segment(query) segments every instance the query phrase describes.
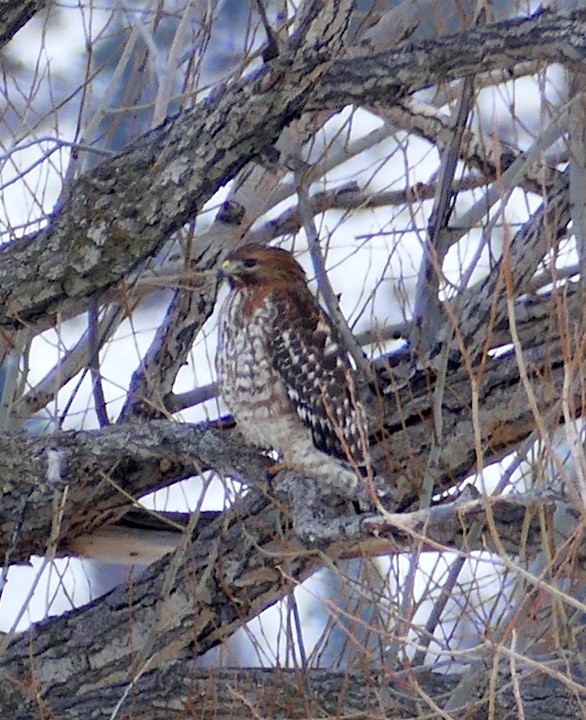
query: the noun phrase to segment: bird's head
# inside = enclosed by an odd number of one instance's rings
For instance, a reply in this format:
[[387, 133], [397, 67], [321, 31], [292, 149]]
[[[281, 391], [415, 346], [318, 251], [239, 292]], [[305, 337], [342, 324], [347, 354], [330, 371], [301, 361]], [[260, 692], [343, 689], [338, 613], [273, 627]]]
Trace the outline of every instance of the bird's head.
[[228, 279], [230, 286], [235, 288], [254, 286], [259, 286], [267, 284], [273, 287], [280, 286], [285, 286], [301, 281], [305, 284], [305, 272], [289, 251], [277, 248], [254, 245], [248, 245], [240, 248], [228, 256], [221, 265], [221, 274]]

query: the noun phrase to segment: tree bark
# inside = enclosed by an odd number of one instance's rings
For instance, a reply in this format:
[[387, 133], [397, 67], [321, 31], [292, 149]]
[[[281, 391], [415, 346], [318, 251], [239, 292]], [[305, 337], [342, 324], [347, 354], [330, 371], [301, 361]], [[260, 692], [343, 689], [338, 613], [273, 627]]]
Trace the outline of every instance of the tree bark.
[[[552, 516], [572, 504], [559, 496], [463, 500], [411, 513], [425, 479], [431, 476], [434, 492], [445, 490], [534, 437], [538, 414], [550, 434], [563, 419], [559, 401], [569, 367], [583, 372], [581, 307], [570, 291], [553, 291], [543, 300], [548, 309], [537, 325], [533, 315], [519, 355], [512, 350], [493, 358], [488, 352], [510, 341], [510, 302], [526, 291], [539, 263], [568, 226], [570, 214], [565, 178], [557, 176], [547, 187], [547, 200], [515, 238], [492, 274], [444, 310], [456, 335], [449, 358], [454, 366], [439, 394], [437, 357], [447, 350], [440, 332], [435, 349], [403, 378], [381, 358], [377, 364], [372, 417], [373, 457], [393, 495], [392, 515], [383, 508], [351, 515], [346, 499], [324, 500], [320, 524], [309, 525], [292, 510], [299, 478], [285, 477], [277, 493], [265, 477], [268, 460], [217, 427], [168, 422], [123, 423], [89, 432], [61, 432], [35, 438], [22, 433], [0, 438], [0, 551], [7, 564], [26, 561], [32, 553], [53, 555], [90, 548], [92, 535], [122, 527], [117, 522], [137, 497], [208, 469], [243, 480], [252, 489], [223, 514], [176, 534], [177, 552], [156, 562], [130, 587], [120, 587], [86, 607], [42, 623], [16, 637], [6, 637], [0, 653], [0, 704], [5, 718], [109, 717], [128, 689], [130, 714], [146, 718], [200, 715], [220, 705], [230, 717], [248, 716], [251, 703], [260, 714], [290, 717], [340, 712], [409, 717], [430, 706], [409, 677], [367, 678], [312, 673], [304, 688], [320, 683], [322, 708], [314, 708], [311, 691], [300, 701], [281, 691], [284, 675], [291, 684], [299, 678], [283, 672], [221, 671], [204, 681], [190, 663], [293, 589], [327, 560], [404, 552], [413, 548], [494, 551], [505, 561], [523, 550], [519, 566], [539, 552], [545, 534], [572, 545], [580, 566], [585, 560], [583, 529], [576, 522], [561, 540]], [[284, 128], [305, 113], [376, 103], [391, 104], [424, 87], [533, 59], [579, 67], [586, 57], [586, 10], [569, 15], [552, 13], [476, 28], [445, 39], [413, 43], [373, 55], [360, 48], [341, 60], [330, 53], [332, 39], [300, 34], [272, 60], [245, 79], [227, 83], [198, 106], [169, 120], [74, 182], [71, 191], [44, 230], [13, 243], [0, 251], [0, 328], [42, 327], [59, 313], [78, 314], [140, 266], [222, 186], [251, 161], [262, 162]], [[495, 717], [506, 717], [523, 703], [525, 717], [545, 717], [541, 703], [547, 702], [547, 716], [575, 717], [580, 680], [545, 684], [524, 674], [514, 693], [506, 687], [491, 708]], [[193, 302], [203, 321], [214, 305], [216, 267], [229, 249], [213, 239], [194, 248]], [[11, 4], [0, 22], [10, 34], [39, 4]], [[421, 687], [434, 698], [452, 686], [450, 678], [421, 674]], [[566, 398], [575, 417], [583, 412], [580, 383], [574, 383]], [[485, 696], [479, 706], [470, 705], [471, 717], [486, 717]], [[567, 327], [558, 322], [560, 306], [566, 310]], [[438, 404], [443, 433], [436, 435]]]
[[[145, 423], [125, 423], [93, 431], [62, 432], [32, 437], [23, 432], [0, 438], [0, 471], [4, 480], [0, 492], [0, 549], [12, 562], [26, 560], [31, 553], [46, 553], [48, 537], [63, 545], [115, 519], [132, 505], [128, 497], [140, 496], [211, 468], [257, 487], [263, 485], [268, 460], [229, 437], [229, 433], [206, 425], [190, 426], [161, 420]], [[473, 417], [472, 384], [466, 368], [450, 374], [444, 401], [444, 436], [434, 479], [436, 490], [449, 488], [472, 472], [476, 466], [475, 433], [480, 432], [485, 465], [514, 450], [535, 428], [534, 412], [526, 402], [522, 376], [514, 352], [486, 362], [479, 390], [478, 428]], [[373, 430], [380, 440], [372, 452], [389, 488], [395, 493], [395, 504], [404, 505], [418, 496], [433, 438], [432, 410], [434, 399], [434, 377], [425, 370], [397, 390], [395, 379], [381, 379], [378, 390], [383, 406], [384, 425], [377, 416], [373, 421]], [[565, 371], [564, 340], [552, 326], [541, 332], [537, 343], [524, 351], [538, 411], [550, 415], [559, 399]], [[581, 414], [581, 389], [576, 388], [573, 399], [575, 412]], [[561, 416], [561, 410], [549, 421], [554, 427]]]
[[[121, 715], [143, 720], [182, 720], [187, 717], [207, 717], [219, 713], [228, 720], [249, 720], [252, 708], [256, 717], [287, 718], [356, 717], [368, 719], [383, 718], [409, 719], [432, 714], [435, 710], [425, 699], [448, 695], [458, 683], [458, 677], [431, 673], [427, 671], [409, 672], [334, 673], [318, 669], [307, 672], [283, 669], [220, 669], [212, 673], [197, 668], [191, 660], [171, 662], [157, 672], [146, 673], [130, 688], [120, 683], [106, 689], [84, 692], [73, 705], [70, 699], [58, 698], [49, 706], [56, 718], [67, 720], [111, 718], [111, 710], [119, 704]], [[507, 720], [518, 715], [520, 703], [526, 720], [549, 720], [553, 717], [571, 720], [580, 717], [582, 700], [576, 690], [576, 683], [566, 685], [546, 674], [523, 674], [519, 678], [519, 698], [515, 697], [509, 682], [499, 682], [491, 717], [497, 720]], [[488, 710], [488, 699], [471, 699], [471, 703], [462, 712], [468, 720], [485, 720]], [[29, 720], [31, 709], [21, 707], [6, 715], [6, 720]], [[319, 695], [311, 691], [319, 687]], [[456, 711], [451, 717], [461, 717]]]
[[[258, 160], [290, 122], [306, 112], [340, 109], [348, 104], [390, 104], [424, 87], [489, 70], [505, 69], [530, 58], [575, 66], [586, 59], [586, 10], [567, 15], [546, 13], [527, 19], [509, 21], [466, 31], [446, 38], [410, 44], [397, 50], [331, 61], [324, 45], [317, 44], [286, 50], [251, 77], [226, 84], [198, 106], [169, 120], [74, 182], [68, 197], [55, 211], [47, 229], [11, 244], [0, 251], [0, 328], [18, 328], [60, 313], [78, 313], [88, 308], [90, 300], [127, 277], [141, 262], [155, 254], [170, 235], [195, 216], [205, 202], [251, 160]], [[198, 247], [195, 258], [198, 270], [205, 273], [215, 268], [226, 247]]]
[[6, 0], [0, 8], [0, 48], [7, 44], [13, 37], [33, 16], [47, 5], [47, 0]]

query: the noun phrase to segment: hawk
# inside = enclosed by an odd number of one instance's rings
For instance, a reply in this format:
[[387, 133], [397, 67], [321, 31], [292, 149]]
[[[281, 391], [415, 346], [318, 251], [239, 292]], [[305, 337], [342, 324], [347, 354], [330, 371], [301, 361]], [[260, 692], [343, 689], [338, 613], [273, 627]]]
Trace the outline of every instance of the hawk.
[[289, 252], [278, 248], [249, 245], [232, 252], [220, 267], [229, 284], [229, 293], [221, 309], [216, 364], [220, 391], [246, 441], [263, 449], [272, 449], [280, 453], [284, 465], [305, 476], [330, 479], [335, 483], [354, 486], [359, 472], [365, 467], [368, 435], [364, 410], [356, 396], [353, 371], [336, 329], [309, 289], [303, 269]]

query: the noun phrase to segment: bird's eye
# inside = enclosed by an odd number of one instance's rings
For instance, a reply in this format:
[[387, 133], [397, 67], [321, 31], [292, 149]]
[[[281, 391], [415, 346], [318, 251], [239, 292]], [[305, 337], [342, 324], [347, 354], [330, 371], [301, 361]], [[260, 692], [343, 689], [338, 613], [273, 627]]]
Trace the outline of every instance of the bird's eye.
[[252, 258], [245, 258], [242, 262], [243, 266], [247, 268], [251, 268], [256, 266], [257, 264], [257, 260]]

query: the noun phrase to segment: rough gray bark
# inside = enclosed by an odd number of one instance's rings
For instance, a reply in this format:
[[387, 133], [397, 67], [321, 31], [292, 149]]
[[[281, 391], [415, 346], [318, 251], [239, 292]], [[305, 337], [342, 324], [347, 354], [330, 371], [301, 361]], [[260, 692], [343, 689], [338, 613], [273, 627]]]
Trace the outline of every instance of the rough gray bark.
[[[82, 312], [92, 298], [119, 282], [148, 257], [152, 256], [171, 234], [196, 215], [206, 200], [223, 184], [274, 143], [285, 126], [304, 112], [338, 109], [349, 104], [391, 103], [423, 87], [488, 70], [505, 69], [526, 58], [575, 65], [586, 59], [586, 10], [569, 15], [545, 14], [530, 19], [509, 21], [468, 31], [443, 39], [416, 43], [398, 50], [331, 61], [327, 45], [313, 44], [287, 49], [252, 77], [224, 85], [199, 106], [168, 121], [73, 183], [67, 200], [55, 212], [48, 229], [11, 245], [0, 252], [0, 327], [17, 328], [58, 313]], [[214, 268], [222, 249], [211, 247], [197, 249], [196, 260], [200, 273]], [[206, 297], [197, 301], [207, 306]]]
[[[347, 502], [331, 503], [318, 525], [293, 513], [296, 479], [280, 485], [282, 495], [267, 499], [266, 461], [220, 429], [159, 421], [32, 438], [21, 434], [0, 438], [0, 551], [7, 562], [25, 561], [31, 553], [58, 553], [81, 548], [94, 531], [112, 526], [131, 504], [118, 488], [137, 496], [210, 468], [240, 478], [255, 489], [226, 513], [196, 526], [192, 536], [178, 534], [179, 552], [154, 564], [131, 588], [122, 587], [82, 609], [42, 623], [16, 638], [6, 638], [1, 658], [0, 706], [3, 718], [65, 717], [110, 717], [118, 701], [130, 687], [130, 716], [153, 718], [204, 714], [209, 692], [227, 714], [244, 712], [230, 706], [234, 677], [227, 673], [203, 688], [189, 664], [165, 665], [169, 657], [201, 656], [320, 567], [322, 560], [408, 551], [423, 537], [424, 549], [489, 550], [512, 556], [521, 545], [526, 559], [538, 552], [545, 532], [554, 537], [552, 515], [563, 506], [558, 496], [486, 502], [474, 499], [390, 517], [381, 512], [345, 516]], [[474, 29], [446, 39], [414, 43], [375, 55], [359, 48], [353, 56], [332, 60], [319, 35], [303, 36], [248, 79], [227, 83], [196, 108], [171, 119], [78, 180], [46, 229], [0, 251], [0, 326], [11, 330], [32, 324], [45, 327], [57, 313], [74, 314], [124, 279], [200, 209], [205, 200], [251, 161], [258, 161], [290, 122], [307, 112], [380, 102], [390, 104], [423, 87], [532, 59], [579, 67], [586, 56], [586, 13], [551, 14]], [[373, 390], [379, 404], [372, 416], [376, 459], [402, 508], [417, 498], [424, 476], [431, 474], [436, 489], [450, 487], [475, 469], [480, 445], [484, 464], [518, 448], [535, 431], [536, 416], [526, 401], [526, 382], [513, 351], [496, 359], [485, 353], [509, 339], [507, 298], [527, 292], [534, 272], [547, 249], [556, 244], [570, 220], [565, 178], [548, 176], [545, 203], [512, 241], [513, 268], [501, 262], [489, 278], [462, 295], [456, 348], [482, 365], [476, 376], [457, 353], [440, 402], [444, 434], [436, 439], [437, 370], [431, 361], [416, 370], [412, 358], [403, 379], [381, 359]], [[580, 331], [581, 307], [569, 289], [562, 299], [556, 290], [543, 300], [548, 310], [526, 323], [523, 350], [528, 379], [538, 412], [554, 428], [562, 416], [558, 403], [573, 335], [556, 322], [556, 303], [565, 302], [568, 323]], [[335, 711], [410, 716], [430, 707], [424, 699], [415, 707], [412, 699], [388, 697], [388, 678], [375, 678], [369, 690], [350, 680], [356, 700], [346, 702], [340, 688], [350, 679], [314, 674], [310, 683], [320, 683], [320, 702], [330, 715]], [[566, 685], [521, 681], [525, 716], [575, 716], [580, 677]], [[195, 247], [192, 258], [196, 276], [192, 300], [201, 326], [214, 304], [216, 266], [228, 248], [213, 240]], [[261, 677], [280, 684], [280, 674], [249, 671], [240, 676], [242, 694], [266, 716], [275, 711], [275, 689], [265, 702], [253, 694]], [[514, 713], [519, 699], [506, 687], [494, 717]], [[584, 563], [584, 535], [578, 524], [568, 532], [579, 563]], [[452, 680], [427, 676], [426, 690], [437, 701]], [[582, 413], [582, 390], [577, 383], [569, 397], [576, 416]], [[300, 714], [288, 701], [277, 709], [282, 716]], [[506, 293], [500, 280], [505, 269], [514, 274]], [[508, 156], [490, 167], [489, 175], [508, 165]], [[427, 463], [437, 441], [437, 462]], [[470, 709], [485, 718], [485, 705]], [[304, 705], [301, 714], [322, 712]], [[172, 389], [171, 372], [164, 391]]]
[[11, 40], [18, 30], [26, 24], [36, 13], [47, 5], [47, 0], [5, 0], [0, 8], [0, 47], [2, 47]]
[[[148, 423], [129, 423], [86, 432], [66, 432], [34, 437], [22, 433], [1, 438], [0, 468], [4, 482], [0, 492], [0, 548], [13, 561], [24, 560], [31, 552], [44, 553], [55, 522], [56, 508], [64, 501], [59, 535], [65, 543], [117, 518], [131, 503], [117, 491], [119, 486], [132, 495], [144, 494], [212, 467], [224, 474], [237, 476], [252, 484], [262, 484], [267, 463], [251, 451], [244, 452], [240, 444], [227, 437], [227, 433], [204, 426], [178, 425], [167, 420]], [[413, 462], [413, 458], [427, 458], [434, 434], [430, 411], [433, 403], [433, 378], [422, 372], [396, 391], [394, 380], [381, 379], [377, 391], [384, 400], [384, 425], [375, 417], [372, 429], [385, 437], [373, 451], [376, 463], [382, 463], [386, 482], [395, 494], [395, 502], [400, 505], [417, 496], [424, 468]], [[517, 399], [524, 394], [519, 369], [514, 354], [487, 361], [480, 390], [480, 430], [485, 452], [485, 462], [495, 461], [518, 446], [535, 429], [531, 407]], [[449, 487], [473, 471], [476, 462], [470, 379], [465, 369], [450, 375], [444, 407], [444, 440], [434, 481], [438, 489]], [[533, 387], [540, 411], [546, 415], [558, 400], [564, 375], [563, 342], [551, 327], [527, 350], [526, 359], [532, 370]], [[576, 387], [575, 402], [578, 409], [582, 398]], [[547, 385], [540, 380], [545, 374], [549, 379]]]
[[205, 425], [193, 426], [164, 421], [149, 423], [116, 425], [97, 431], [64, 432], [35, 437], [22, 433], [0, 438], [2, 489], [0, 493], [0, 552], [11, 562], [26, 561], [31, 554], [44, 554], [48, 549], [48, 538], [53, 538], [54, 548], [62, 552], [70, 541], [116, 519], [132, 505], [129, 497], [140, 496], [215, 466], [220, 472], [245, 478], [252, 483], [263, 477], [268, 461], [230, 438], [228, 433], [215, 430]]
[[[199, 656], [226, 638], [232, 631], [289, 592], [292, 580], [299, 583], [318, 567], [323, 553], [332, 559], [409, 550], [423, 532], [429, 538], [428, 549], [461, 547], [467, 551], [489, 547], [491, 534], [507, 551], [514, 552], [524, 541], [529, 554], [538, 552], [542, 542], [542, 513], [554, 510], [539, 502], [524, 503], [500, 499], [490, 503], [490, 519], [479, 543], [467, 542], [473, 522], [483, 522], [484, 502], [476, 501], [392, 519], [364, 518], [361, 538], [349, 537], [315, 549], [300, 545], [278, 505], [270, 504], [255, 492], [236, 503], [232, 510], [206, 526], [191, 543], [153, 565], [128, 588], [122, 585], [85, 608], [43, 622], [10, 643], [2, 660], [2, 671], [13, 680], [0, 687], [0, 704], [6, 717], [19, 717], [14, 714], [26, 698], [23, 688], [32, 682], [36, 693], [50, 706], [59, 697], [75, 697], [93, 688], [126, 682], [176, 655]], [[32, 713], [36, 700], [27, 705]]]
[[[186, 717], [207, 717], [219, 712], [226, 720], [250, 720], [252, 707], [259, 717], [283, 718], [300, 717], [345, 717], [410, 719], [419, 716], [425, 706], [424, 696], [436, 697], [450, 693], [457, 683], [457, 678], [428, 672], [347, 673], [339, 674], [321, 670], [312, 671], [310, 679], [302, 671], [281, 669], [220, 669], [212, 675], [193, 666], [192, 661], [178, 661], [167, 665], [157, 673], [147, 673], [138, 680], [119, 709], [131, 717], [143, 720], [182, 720]], [[581, 701], [572, 688], [546, 675], [524, 675], [519, 678], [520, 695], [526, 720], [549, 720], [553, 717], [572, 720], [580, 716]], [[124, 696], [126, 688], [120, 684], [101, 691], [89, 691], [79, 697], [74, 707], [66, 698], [57, 699], [52, 707], [56, 717], [62, 720], [75, 720], [80, 717], [96, 719], [111, 718], [110, 709]], [[492, 718], [496, 720], [507, 720], [514, 716], [519, 706], [510, 684], [502, 681], [496, 689]], [[466, 709], [466, 720], [485, 720], [488, 711], [487, 700], [472, 700]], [[30, 710], [22, 708], [10, 717], [16, 720], [28, 720]], [[320, 687], [319, 696], [307, 689]]]

